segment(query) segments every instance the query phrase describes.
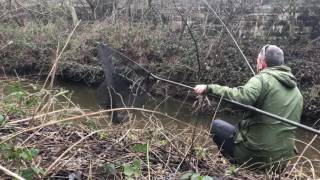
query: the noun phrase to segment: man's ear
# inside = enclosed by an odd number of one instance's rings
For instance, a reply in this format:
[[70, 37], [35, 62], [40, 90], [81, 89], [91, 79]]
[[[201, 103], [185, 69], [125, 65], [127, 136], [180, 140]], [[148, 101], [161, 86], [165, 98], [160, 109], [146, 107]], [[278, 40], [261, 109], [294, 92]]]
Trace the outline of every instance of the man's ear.
[[267, 68], [267, 64], [266, 64], [265, 60], [260, 57], [259, 57], [257, 61], [257, 71], [258, 73], [262, 70], [266, 68]]

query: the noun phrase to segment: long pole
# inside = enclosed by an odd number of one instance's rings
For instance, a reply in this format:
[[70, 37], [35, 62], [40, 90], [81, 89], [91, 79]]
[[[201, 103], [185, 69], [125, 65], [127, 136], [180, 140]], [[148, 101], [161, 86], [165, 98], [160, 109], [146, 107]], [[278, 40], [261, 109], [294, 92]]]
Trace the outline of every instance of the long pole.
[[[284, 123], [292, 125], [309, 131], [317, 134], [320, 135], [320, 131], [311, 127], [304, 125], [299, 123], [282, 117], [268, 112], [262, 110], [249, 105], [244, 104], [239, 102], [224, 98], [221, 99], [232, 104], [234, 104], [242, 107], [255, 112], [262, 114], [267, 116], [278, 120]], [[193, 87], [183, 84], [169, 80], [162, 78], [159, 77], [151, 73], [150, 75], [156, 79], [169, 83], [181, 86], [193, 90]], [[222, 98], [216, 95], [212, 95], [219, 98]]]
[[[247, 109], [264, 115], [278, 120], [282, 122], [293, 126], [298, 127], [303, 129], [314, 133], [320, 135], [320, 131], [311, 127], [307, 126], [302, 124], [285, 118], [268, 112], [262, 110], [249, 105], [244, 104], [239, 102], [224, 98], [221, 99], [223, 100], [230, 103]], [[166, 82], [172, 84], [187, 88], [188, 89], [193, 90], [194, 88], [190, 86], [173, 81], [159, 77], [160, 76], [155, 75], [143, 67], [139, 64], [128, 57], [122, 53], [108, 46], [106, 47], [110, 48], [113, 51], [120, 55], [120, 56], [133, 63], [142, 69], [152, 77], [158, 80]], [[211, 95], [220, 98], [222, 98], [217, 95]]]

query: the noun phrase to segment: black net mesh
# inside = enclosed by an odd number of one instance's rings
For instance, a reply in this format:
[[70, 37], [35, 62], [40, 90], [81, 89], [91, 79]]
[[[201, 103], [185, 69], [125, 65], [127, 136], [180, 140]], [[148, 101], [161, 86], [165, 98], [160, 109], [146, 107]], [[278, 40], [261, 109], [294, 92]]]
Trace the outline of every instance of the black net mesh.
[[[136, 64], [128, 62], [122, 58], [109, 47], [106, 45], [100, 43], [98, 46], [99, 58], [103, 67], [105, 77], [103, 82], [98, 88], [97, 93], [98, 103], [101, 108], [107, 109], [111, 109], [125, 107], [142, 107], [145, 102], [147, 94], [154, 82], [154, 81], [149, 78], [149, 73], [145, 71], [140, 69]], [[115, 123], [119, 123], [124, 118], [128, 115], [128, 112], [123, 112], [119, 113], [115, 112], [112, 115], [112, 121]], [[121, 68], [115, 68], [114, 61], [121, 61]], [[117, 69], [117, 72], [114, 70]]]

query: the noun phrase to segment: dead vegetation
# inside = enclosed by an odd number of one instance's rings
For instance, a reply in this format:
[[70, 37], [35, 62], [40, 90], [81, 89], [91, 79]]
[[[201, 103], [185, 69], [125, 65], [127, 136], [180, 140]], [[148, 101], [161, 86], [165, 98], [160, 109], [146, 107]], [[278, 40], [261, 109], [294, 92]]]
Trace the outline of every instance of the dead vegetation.
[[[2, 173], [2, 179], [17, 174], [30, 179], [54, 178], [123, 179], [149, 179], [153, 178], [162, 179], [196, 178], [247, 179], [285, 178], [290, 179], [318, 179], [316, 169], [319, 169], [319, 160], [309, 159], [301, 155], [298, 162], [294, 160], [280, 176], [271, 172], [251, 171], [245, 166], [233, 166], [220, 156], [218, 150], [209, 137], [207, 128], [196, 128], [189, 124], [177, 126], [177, 120], [161, 113], [144, 109], [121, 109], [121, 111], [130, 111], [131, 115], [128, 122], [119, 126], [111, 125], [109, 116], [103, 111], [93, 112], [74, 106], [67, 91], [41, 88], [31, 84], [27, 87], [33, 92], [23, 91], [20, 85], [11, 79], [2, 79], [0, 88], [1, 96], [0, 102], [1, 138], [0, 146], [2, 153], [0, 160], [2, 166], [7, 167], [6, 175]], [[152, 1], [148, 1], [148, 11], [131, 9], [133, 0], [122, 6], [114, 1], [108, 6], [98, 7], [99, 1], [87, 1], [90, 9], [83, 3], [77, 6], [62, 3], [55, 6], [39, 3], [35, 6], [27, 7], [17, 1], [9, 6], [8, 1], [1, 3], [0, 28], [0, 67], [3, 78], [8, 74], [20, 75], [55, 76], [63, 79], [84, 82], [91, 85], [100, 83], [103, 79], [103, 72], [97, 57], [96, 42], [107, 43], [143, 65], [159, 76], [190, 85], [200, 82], [217, 83], [232, 86], [240, 85], [252, 75], [228, 34], [208, 11], [203, 18], [197, 9], [179, 7], [194, 33], [199, 46], [200, 59], [202, 71], [197, 73], [197, 64], [193, 41], [176, 11], [171, 9], [171, 16], [165, 16], [152, 5]], [[267, 43], [279, 44], [287, 53], [287, 61], [297, 77], [305, 98], [305, 108], [303, 120], [317, 124], [319, 116], [319, 95], [318, 86], [320, 82], [319, 73], [319, 41], [315, 39], [311, 41], [303, 36], [281, 34], [275, 38], [267, 32], [261, 37], [248, 38], [247, 34], [241, 35], [241, 22], [237, 19], [250, 18], [246, 13], [250, 13], [255, 4], [245, 5], [227, 1], [220, 6], [219, 13], [233, 34], [239, 38], [239, 45], [252, 65], [259, 47]], [[187, 90], [162, 84], [156, 84], [153, 93], [183, 97], [188, 94]], [[116, 72], [124, 75], [127, 71], [126, 64], [120, 59], [115, 58]], [[77, 22], [72, 8], [76, 7], [77, 18], [83, 19], [71, 38], [67, 39]], [[168, 119], [172, 124], [163, 124], [161, 119]], [[315, 149], [306, 141], [306, 149]], [[9, 80], [14, 83], [3, 89]], [[270, 21], [275, 24], [280, 23], [277, 19]], [[196, 135], [195, 142], [192, 136], [194, 131]]]
[[[40, 179], [44, 178], [61, 179], [65, 178], [86, 179], [180, 179], [200, 178], [205, 179], [258, 179], [275, 178], [280, 176], [271, 172], [249, 170], [247, 165], [236, 166], [232, 165], [220, 155], [219, 150], [212, 142], [208, 132], [208, 128], [199, 126], [196, 127], [157, 111], [134, 108], [126, 108], [103, 110], [94, 112], [87, 110], [81, 109], [73, 104], [65, 90], [56, 90], [36, 89], [37, 85], [23, 83], [28, 85], [23, 87], [12, 79], [0, 81], [7, 96], [2, 96], [0, 102], [2, 122], [0, 147], [2, 152], [0, 161], [7, 169], [28, 179]], [[318, 160], [310, 160], [302, 153], [297, 163], [294, 158], [280, 177], [294, 179], [317, 178], [316, 169], [320, 167]], [[105, 113], [109, 111], [130, 111], [129, 121], [120, 125], [112, 125], [110, 117]], [[33, 93], [26, 92], [23, 88], [34, 86]], [[305, 149], [312, 148], [311, 141]], [[191, 135], [195, 131], [194, 144]], [[2, 174], [1, 178], [7, 178], [8, 174]], [[7, 108], [14, 104], [17, 109]], [[22, 94], [25, 96], [10, 96], [14, 94]], [[30, 100], [35, 98], [35, 100], [30, 105]], [[8, 98], [12, 98], [9, 105]]]

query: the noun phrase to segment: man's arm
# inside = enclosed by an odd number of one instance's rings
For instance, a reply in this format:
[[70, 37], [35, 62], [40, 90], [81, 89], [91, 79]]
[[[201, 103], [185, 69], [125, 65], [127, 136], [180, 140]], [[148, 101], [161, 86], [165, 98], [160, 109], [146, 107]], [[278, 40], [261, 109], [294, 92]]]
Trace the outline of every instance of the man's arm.
[[226, 86], [221, 86], [217, 84], [212, 84], [207, 86], [207, 91], [208, 93], [212, 93], [217, 95], [222, 96], [225, 98], [232, 100], [249, 105], [253, 105], [256, 102], [260, 95], [262, 91], [262, 83], [258, 76], [260, 75], [252, 77], [244, 86], [243, 86], [232, 88], [230, 88]]

